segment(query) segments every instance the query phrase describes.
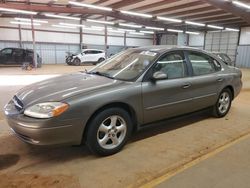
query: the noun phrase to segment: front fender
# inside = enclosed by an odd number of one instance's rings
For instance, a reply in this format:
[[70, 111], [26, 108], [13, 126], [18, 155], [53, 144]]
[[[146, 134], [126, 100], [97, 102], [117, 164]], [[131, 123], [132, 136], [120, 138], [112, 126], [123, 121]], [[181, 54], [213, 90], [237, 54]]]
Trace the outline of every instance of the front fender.
[[107, 88], [104, 90], [101, 89], [97, 91], [90, 92], [86, 94], [82, 93], [70, 98], [66, 101], [70, 106], [70, 111], [67, 112], [66, 116], [73, 119], [79, 117], [86, 123], [89, 118], [99, 109], [109, 104], [116, 103], [122, 103], [126, 104], [132, 108], [136, 115], [137, 124], [142, 124], [143, 122], [142, 97], [141, 99], [141, 83], [125, 83], [119, 86]]

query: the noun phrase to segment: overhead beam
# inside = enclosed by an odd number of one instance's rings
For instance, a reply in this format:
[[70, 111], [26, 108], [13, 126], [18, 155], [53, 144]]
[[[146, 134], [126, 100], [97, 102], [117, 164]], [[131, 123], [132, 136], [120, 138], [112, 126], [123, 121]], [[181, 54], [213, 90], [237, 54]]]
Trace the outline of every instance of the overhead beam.
[[166, 14], [169, 10], [169, 12], [172, 11], [184, 9], [188, 7], [190, 8], [191, 7], [205, 4], [204, 2], [198, 1], [194, 1], [196, 2], [192, 2], [183, 4], [176, 6], [165, 8], [159, 9], [154, 11], [148, 12], [151, 14], [160, 14], [164, 12], [166, 12]]
[[[176, 13], [170, 13], [166, 12], [166, 14], [162, 16], [170, 16], [177, 17], [181, 16], [180, 17], [184, 15], [188, 15], [193, 14], [200, 12], [205, 12], [210, 11], [212, 12], [214, 8], [213, 6], [209, 6], [207, 7], [197, 8], [190, 10], [188, 10]], [[219, 9], [214, 9], [217, 10]]]
[[98, 0], [99, 1], [92, 3], [96, 5], [97, 5], [105, 2], [109, 0]]
[[203, 22], [205, 23], [208, 22], [218, 21], [223, 20], [227, 20], [239, 18], [240, 17], [236, 17], [233, 15], [223, 15], [221, 16], [219, 15], [215, 17], [205, 18], [201, 18], [194, 20], [196, 21], [204, 23]]
[[127, 1], [124, 0], [122, 1], [120, 1], [111, 5], [112, 8], [117, 9], [130, 5], [138, 3], [142, 1], [145, 1], [143, 0], [125, 0]]
[[7, 8], [17, 9], [22, 10], [26, 10], [38, 12], [46, 12], [57, 13], [82, 14], [82, 15], [87, 14], [97, 14], [107, 16], [114, 17], [118, 19], [125, 20], [131, 22], [137, 23], [143, 25], [157, 27], [163, 27], [167, 26], [165, 24], [154, 21], [152, 19], [148, 19], [137, 17], [132, 16], [123, 14], [118, 11], [107, 12], [107, 11], [98, 10], [83, 8], [78, 8], [70, 7], [72, 8], [67, 7], [49, 6], [35, 5], [31, 4], [29, 5], [25, 4], [5, 3], [0, 3], [0, 7]]
[[238, 17], [232, 17], [230, 18], [223, 18], [211, 20], [207, 21], [209, 20], [205, 21], [204, 22], [204, 23], [209, 24], [220, 23], [224, 23], [229, 22], [233, 20], [233, 21], [236, 20], [240, 20], [244, 22], [245, 21]]
[[235, 18], [235, 19], [219, 21], [214, 22], [211, 24], [216, 24], [221, 26], [229, 24], [236, 24], [236, 23], [240, 24], [245, 23], [243, 24], [247, 23], [243, 20], [239, 18]]
[[[113, 17], [119, 20], [124, 20], [128, 22], [133, 22], [141, 25], [157, 27], [162, 27], [169, 28], [169, 27], [178, 29], [177, 28], [180, 26], [176, 26], [172, 24], [165, 24], [161, 22], [155, 20], [155, 16], [153, 19], [147, 19], [123, 14], [116, 10], [110, 12], [99, 10], [90, 9], [84, 8], [73, 7], [57, 6], [56, 7], [54, 3], [52, 6], [46, 6], [38, 4], [28, 4], [16, 3], [12, 3], [6, 2], [8, 3], [0, 3], [0, 7], [6, 8], [10, 8], [22, 10], [26, 10], [35, 11], [41, 13], [46, 12], [57, 13], [80, 14], [84, 16], [89, 15], [99, 15]], [[212, 6], [207, 6], [209, 7], [197, 8], [193, 10], [192, 10], [169, 14], [169, 15], [174, 17], [174, 15], [181, 16], [184, 20], [185, 18], [184, 14], [190, 13], [190, 17], [193, 17], [192, 13], [198, 13], [197, 17], [199, 17], [199, 15], [198, 11], [206, 11], [210, 10], [214, 7]], [[206, 18], [206, 20], [205, 17], [197, 20], [212, 22], [217, 22], [224, 19], [226, 23], [226, 21], [231, 18], [230, 17], [229, 15], [220, 15], [222, 16], [218, 16], [218, 20], [213, 18]], [[161, 11], [166, 11], [167, 15], [169, 10], [170, 11], [175, 8], [180, 8], [184, 6], [191, 5], [195, 6], [193, 5], [195, 4], [186, 3], [184, 4], [172, 7], [161, 9]], [[249, 24], [250, 24], [250, 16], [246, 18], [243, 20]], [[35, 15], [34, 18], [49, 18], [42, 16], [44, 15]], [[211, 0], [205, 0], [200, 3], [203, 4], [208, 1], [213, 1]], [[164, 0], [167, 2], [172, 2], [176, 0], [174, 0]], [[204, 13], [203, 16], [207, 16], [210, 14], [208, 13]], [[231, 16], [233, 20], [234, 19], [238, 19], [233, 16]], [[220, 9], [221, 8], [217, 7], [217, 13], [219, 12], [218, 9]], [[249, 19], [248, 23], [245, 19]], [[9, 13], [6, 17], [8, 16], [10, 17]], [[198, 2], [196, 2], [196, 6]], [[243, 12], [241, 8], [241, 12]], [[25, 15], [21, 16], [25, 17]], [[222, 9], [221, 12], [223, 12]]]
[[201, 0], [204, 2], [208, 3], [217, 8], [223, 9], [223, 10], [231, 13], [235, 15], [235, 16], [239, 16], [240, 17], [249, 24], [250, 24], [250, 16], [249, 12], [248, 12], [243, 9], [233, 5], [231, 2], [215, 0]]
[[73, 8], [61, 6], [52, 6], [36, 5], [30, 4], [12, 3], [0, 3], [0, 7], [5, 8], [17, 9], [22, 10], [26, 10], [40, 12], [45, 12], [62, 13], [66, 13], [83, 14], [105, 14], [105, 12], [103, 11], [91, 9], [79, 8]]
[[159, 7], [160, 7], [167, 4], [178, 2], [182, 1], [180, 0], [162, 0], [159, 2], [154, 2], [150, 4], [142, 6], [141, 6], [137, 8], [132, 9], [132, 11], [141, 11], [152, 8]]
[[213, 11], [212, 13], [210, 12], [203, 13], [199, 13], [191, 15], [183, 16], [184, 17], [179, 17], [179, 19], [187, 19], [191, 20], [192, 19], [196, 19], [208, 17], [212, 17], [221, 16], [227, 14], [227, 15], [230, 14], [223, 11], [219, 10], [220, 11], [216, 10], [218, 11]]

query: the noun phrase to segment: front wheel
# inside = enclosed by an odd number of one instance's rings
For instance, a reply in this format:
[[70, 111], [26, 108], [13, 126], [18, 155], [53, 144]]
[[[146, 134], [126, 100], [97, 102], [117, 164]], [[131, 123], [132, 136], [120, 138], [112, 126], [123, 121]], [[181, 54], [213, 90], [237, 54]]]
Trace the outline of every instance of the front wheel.
[[96, 115], [92, 120], [89, 125], [89, 128], [87, 134], [86, 144], [92, 152], [96, 154], [105, 156], [107, 155], [111, 155], [116, 153], [119, 152], [126, 143], [131, 133], [132, 129], [132, 124], [131, 119], [129, 115], [125, 110], [118, 108], [111, 108], [103, 111]]
[[226, 88], [227, 89], [223, 89], [219, 96], [219, 97], [216, 103], [213, 108], [213, 114], [215, 117], [219, 117], [219, 118], [223, 117], [227, 114], [230, 109], [232, 100], [232, 93], [230, 89]]
[[75, 58], [73, 62], [73, 65], [78, 66], [82, 65], [81, 64], [81, 62], [79, 58]]

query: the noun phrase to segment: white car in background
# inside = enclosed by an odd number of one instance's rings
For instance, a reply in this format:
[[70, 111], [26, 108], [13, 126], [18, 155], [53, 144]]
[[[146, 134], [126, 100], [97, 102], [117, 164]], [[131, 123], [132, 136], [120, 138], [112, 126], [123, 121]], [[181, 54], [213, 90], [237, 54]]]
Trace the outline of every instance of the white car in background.
[[77, 54], [73, 54], [67, 57], [66, 58], [66, 63], [69, 65], [78, 65], [78, 66], [82, 64], [83, 63], [93, 63], [95, 66], [98, 63], [100, 63], [105, 60], [105, 51], [96, 49], [84, 49], [81, 53]]

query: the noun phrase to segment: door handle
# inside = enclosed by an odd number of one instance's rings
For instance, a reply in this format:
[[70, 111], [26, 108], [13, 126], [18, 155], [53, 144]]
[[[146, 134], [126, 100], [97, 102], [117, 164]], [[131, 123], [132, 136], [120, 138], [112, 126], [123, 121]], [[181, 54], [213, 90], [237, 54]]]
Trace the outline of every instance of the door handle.
[[187, 88], [191, 87], [191, 83], [188, 83], [182, 86], [183, 89], [187, 89]]
[[223, 78], [218, 78], [217, 80], [218, 82], [222, 82], [223, 80]]

